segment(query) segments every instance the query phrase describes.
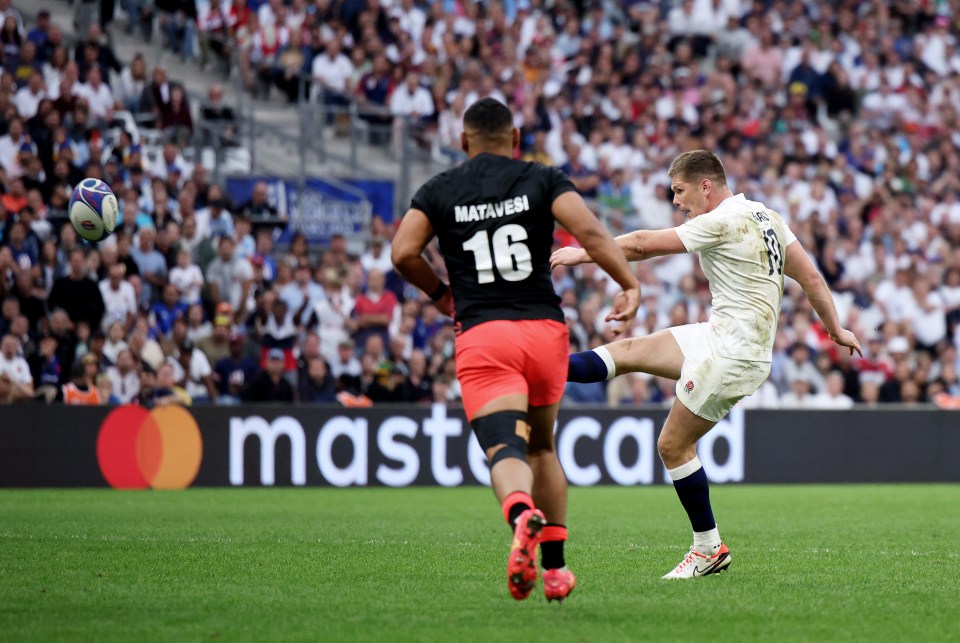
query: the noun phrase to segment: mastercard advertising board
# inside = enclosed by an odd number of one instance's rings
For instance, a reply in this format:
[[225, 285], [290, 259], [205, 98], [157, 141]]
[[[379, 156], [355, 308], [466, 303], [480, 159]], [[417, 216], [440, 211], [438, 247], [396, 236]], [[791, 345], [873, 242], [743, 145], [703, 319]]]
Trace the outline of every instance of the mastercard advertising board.
[[[9, 405], [0, 409], [0, 487], [112, 487], [118, 489], [162, 492], [197, 487], [350, 486], [450, 486], [490, 484], [487, 462], [460, 408], [439, 404], [431, 406], [379, 406], [363, 409], [316, 405], [273, 405], [168, 407], [67, 407], [56, 405]], [[953, 455], [960, 452], [956, 413], [936, 410], [910, 410], [910, 431], [903, 431], [905, 412], [886, 409], [851, 411], [734, 411], [703, 438], [698, 451], [710, 483], [916, 482], [960, 482]], [[606, 484], [632, 486], [671, 483], [656, 451], [657, 437], [667, 413], [664, 408], [570, 408], [561, 409], [556, 431], [556, 451], [570, 483], [579, 487]]]
[[127, 405], [116, 408], [106, 417], [98, 433], [96, 451], [100, 472], [111, 487], [125, 489], [181, 489], [192, 485], [199, 471], [203, 453], [203, 444], [200, 430], [194, 417], [184, 407], [168, 406], [148, 410], [138, 406]]

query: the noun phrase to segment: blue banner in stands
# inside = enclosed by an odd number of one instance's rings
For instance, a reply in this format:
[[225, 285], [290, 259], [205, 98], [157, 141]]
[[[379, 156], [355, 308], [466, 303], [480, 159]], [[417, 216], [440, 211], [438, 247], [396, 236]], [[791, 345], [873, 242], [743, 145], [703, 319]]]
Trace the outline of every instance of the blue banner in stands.
[[392, 181], [356, 179], [339, 179], [334, 183], [320, 179], [307, 179], [302, 190], [297, 182], [271, 177], [229, 177], [226, 183], [227, 193], [234, 204], [242, 204], [249, 200], [255, 182], [264, 181], [268, 187], [268, 203], [282, 215], [286, 213], [290, 224], [282, 236], [287, 239], [296, 231], [303, 232], [311, 243], [324, 243], [334, 234], [338, 233], [350, 236], [362, 235], [368, 230], [371, 216], [378, 215], [388, 222], [393, 220], [393, 204], [395, 187]]

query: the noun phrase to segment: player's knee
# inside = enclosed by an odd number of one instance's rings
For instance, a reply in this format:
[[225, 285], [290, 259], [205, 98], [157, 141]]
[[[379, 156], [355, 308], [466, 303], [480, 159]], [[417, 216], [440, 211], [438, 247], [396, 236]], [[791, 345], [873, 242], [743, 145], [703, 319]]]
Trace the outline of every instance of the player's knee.
[[549, 457], [555, 455], [555, 444], [552, 433], [540, 436], [532, 434], [527, 447], [527, 454], [529, 458], [536, 458]]
[[499, 461], [509, 458], [515, 458], [526, 461], [530, 432], [530, 427], [526, 420], [526, 414], [519, 411], [504, 411], [473, 419], [471, 423], [480, 445], [488, 457], [491, 469]]
[[680, 445], [666, 431], [662, 431], [658, 439], [657, 444], [658, 452], [665, 465], [669, 466], [679, 456], [680, 450]]
[[539, 459], [555, 456], [555, 449], [553, 444], [535, 444], [531, 442], [527, 447], [527, 456], [531, 459]]

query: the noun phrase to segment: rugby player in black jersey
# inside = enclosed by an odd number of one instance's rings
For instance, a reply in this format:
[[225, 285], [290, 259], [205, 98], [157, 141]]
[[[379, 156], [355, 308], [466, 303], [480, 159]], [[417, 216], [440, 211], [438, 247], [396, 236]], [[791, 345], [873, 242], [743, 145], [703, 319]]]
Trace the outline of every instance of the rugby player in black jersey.
[[[491, 98], [478, 100], [465, 112], [461, 145], [469, 160], [432, 178], [417, 191], [393, 241], [392, 260], [400, 275], [431, 296], [442, 312], [455, 319], [457, 376], [461, 384], [465, 412], [490, 463], [493, 490], [515, 535], [508, 563], [508, 587], [513, 597], [521, 601], [531, 593], [537, 578], [537, 551], [542, 541], [545, 594], [549, 600], [566, 598], [577, 582], [565, 564], [567, 483], [555, 451], [553, 430], [566, 379], [570, 339], [551, 279], [549, 260], [556, 221], [566, 228], [621, 287], [608, 320], [626, 324], [635, 316], [639, 300], [639, 283], [612, 237], [587, 207], [568, 178], [557, 169], [512, 159], [520, 139], [509, 108]], [[443, 283], [421, 254], [436, 235], [451, 283]]]

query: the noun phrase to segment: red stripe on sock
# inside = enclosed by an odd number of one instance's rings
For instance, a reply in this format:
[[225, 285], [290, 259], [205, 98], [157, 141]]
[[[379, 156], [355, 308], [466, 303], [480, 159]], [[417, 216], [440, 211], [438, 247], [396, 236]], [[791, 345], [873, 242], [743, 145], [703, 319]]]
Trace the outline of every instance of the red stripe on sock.
[[510, 522], [509, 517], [510, 510], [515, 504], [520, 503], [525, 504], [531, 508], [535, 506], [531, 497], [527, 492], [517, 491], [507, 495], [502, 504], [502, 511], [504, 518], [508, 523]]
[[542, 535], [541, 542], [545, 542], [566, 541], [568, 538], [568, 532], [566, 526], [548, 525], [542, 530]]

